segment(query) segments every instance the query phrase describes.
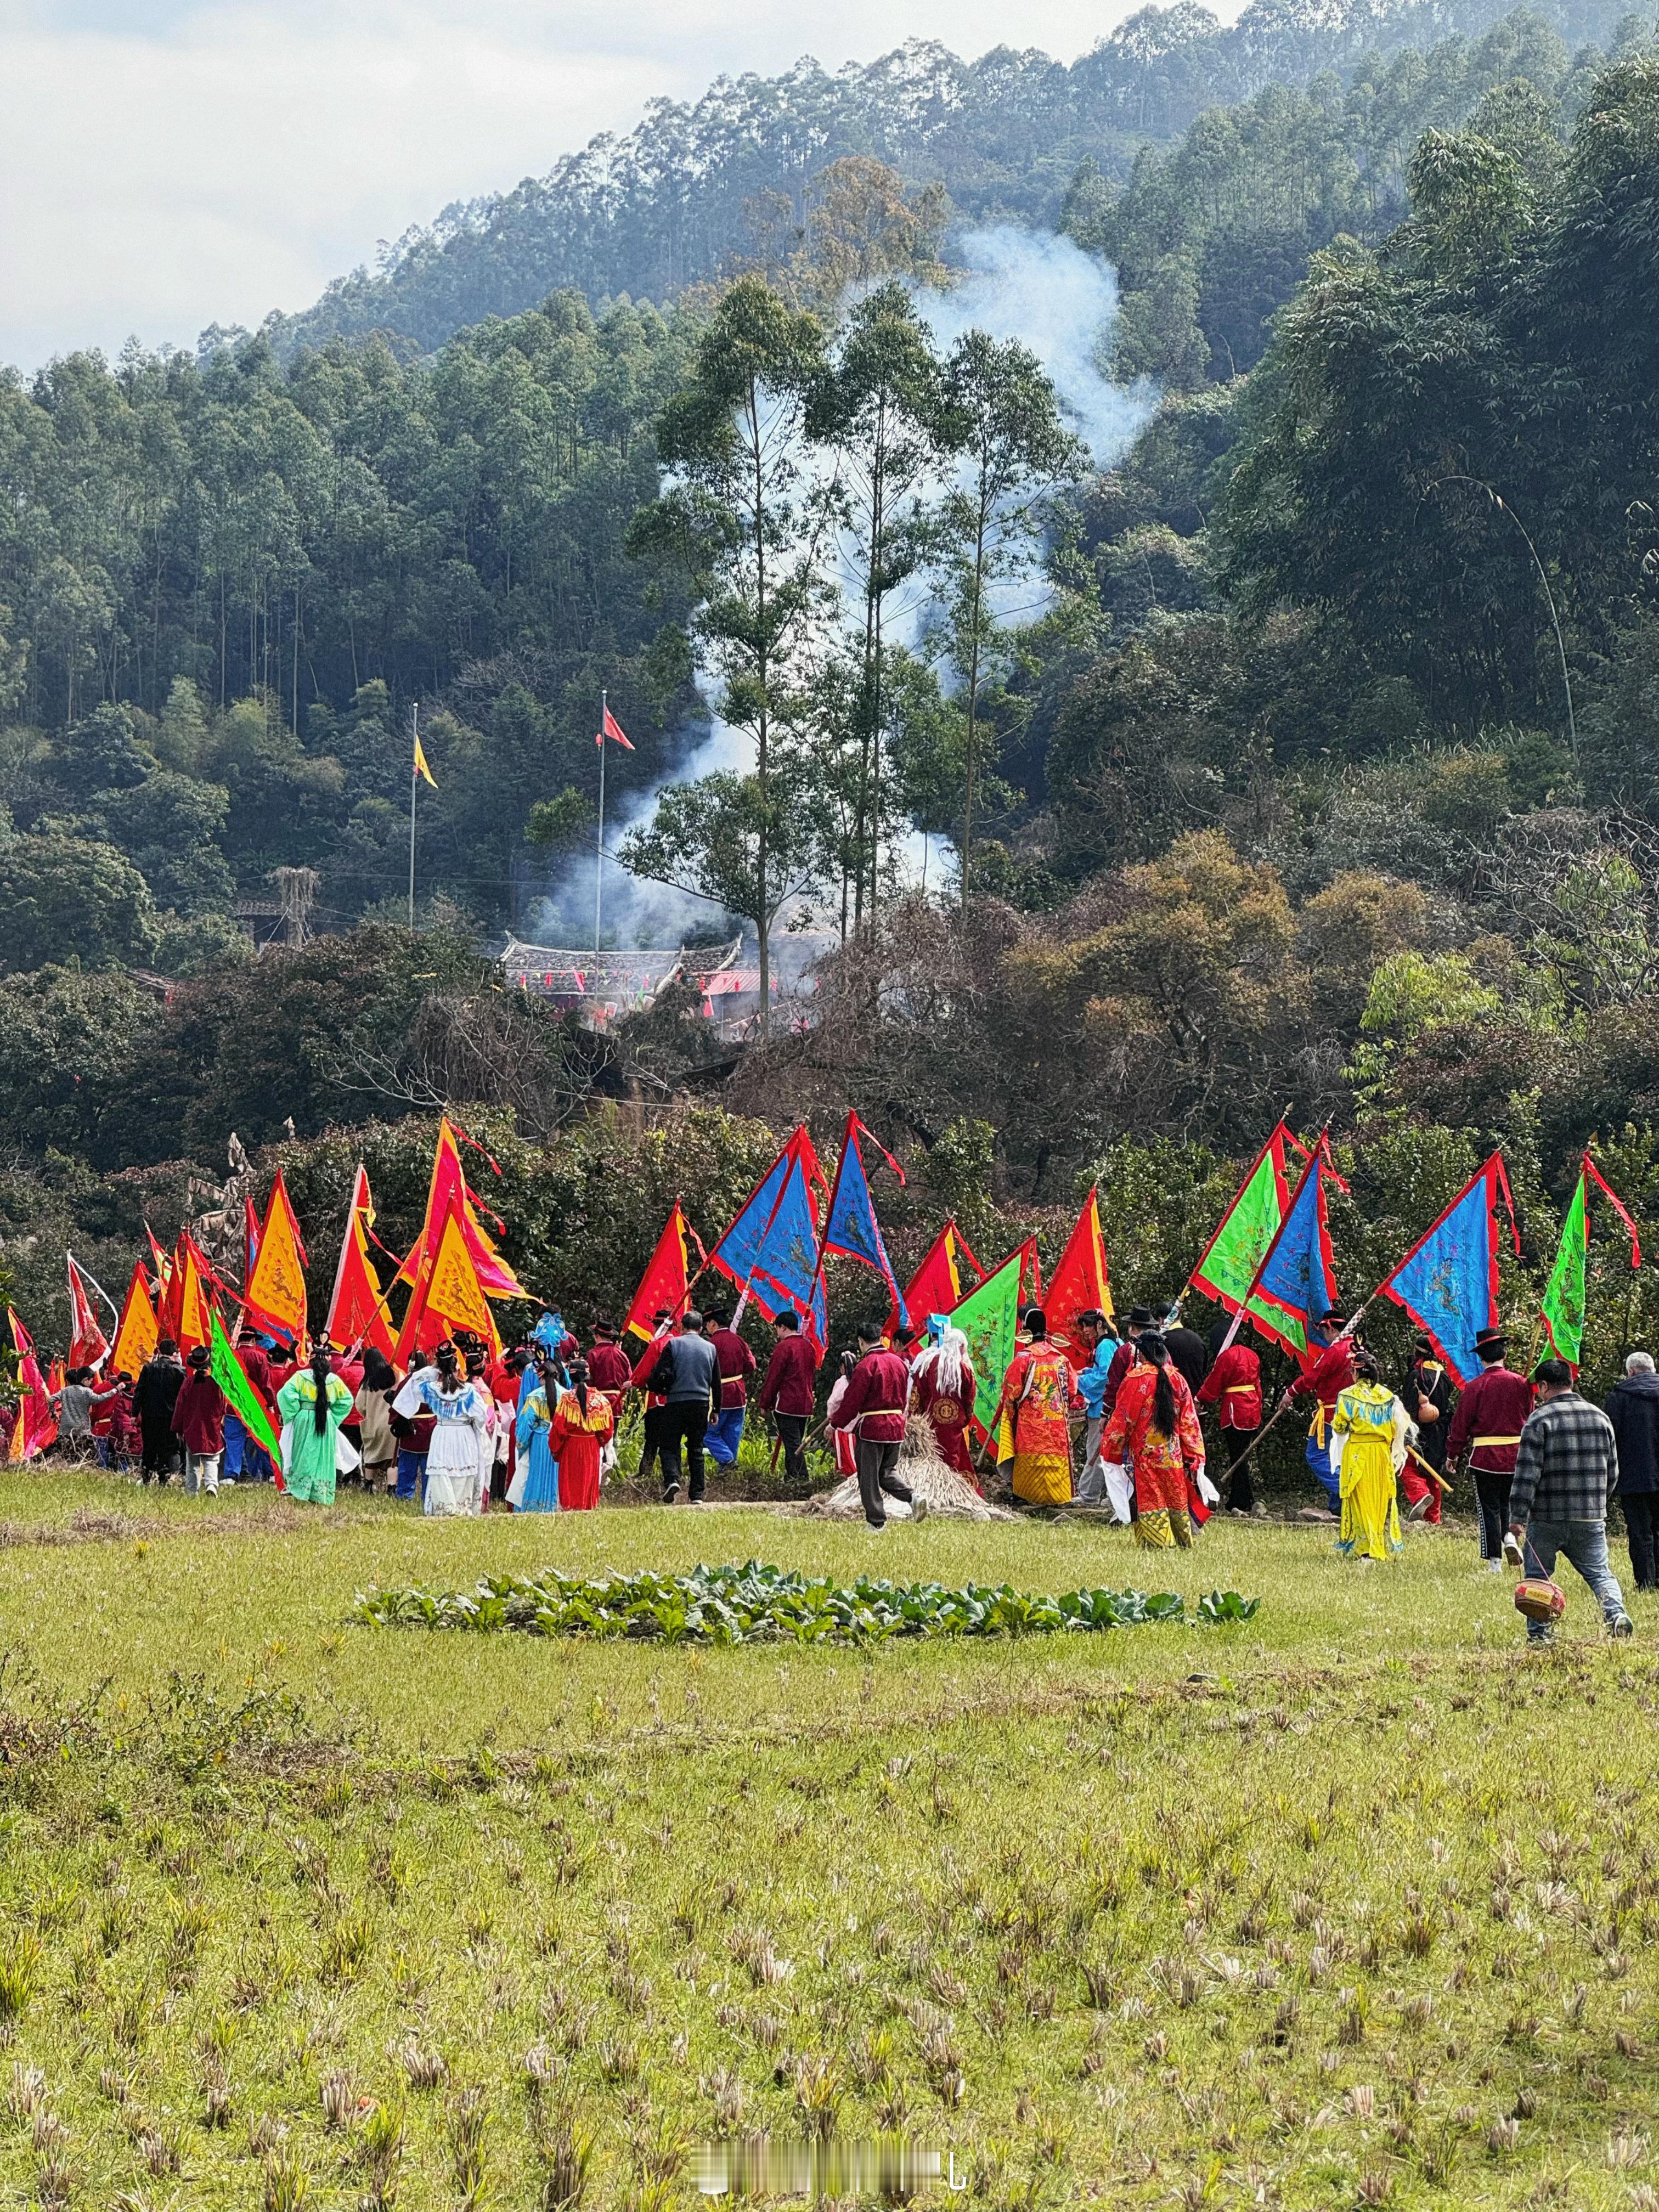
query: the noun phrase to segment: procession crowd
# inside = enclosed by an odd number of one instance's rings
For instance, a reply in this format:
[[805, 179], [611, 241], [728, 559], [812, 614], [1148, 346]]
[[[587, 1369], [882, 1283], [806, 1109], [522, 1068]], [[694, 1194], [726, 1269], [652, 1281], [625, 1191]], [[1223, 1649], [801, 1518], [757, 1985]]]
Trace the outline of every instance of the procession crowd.
[[[632, 1393], [641, 1403], [638, 1482], [659, 1479], [665, 1503], [703, 1501], [708, 1468], [736, 1462], [754, 1396], [793, 1486], [807, 1483], [806, 1442], [817, 1407], [820, 1358], [793, 1310], [777, 1313], [765, 1371], [726, 1308], [657, 1314], [655, 1334], [627, 1352], [613, 1323], [597, 1320], [584, 1346], [556, 1313], [544, 1311], [523, 1341], [493, 1356], [459, 1332], [403, 1375], [373, 1346], [345, 1354], [319, 1342], [303, 1363], [257, 1334], [238, 1346], [241, 1368], [280, 1427], [282, 1486], [298, 1501], [331, 1504], [341, 1474], [441, 1515], [592, 1508]], [[884, 1527], [888, 1498], [911, 1503], [900, 1462], [908, 1417], [924, 1417], [939, 1456], [977, 1489], [994, 1462], [1016, 1501], [1102, 1508], [1149, 1547], [1188, 1547], [1212, 1510], [1261, 1517], [1251, 1464], [1268, 1415], [1259, 1353], [1224, 1320], [1206, 1340], [1169, 1309], [1133, 1308], [1120, 1336], [1104, 1310], [1085, 1310], [1062, 1340], [1031, 1305], [979, 1451], [975, 1413], [979, 1389], [963, 1332], [934, 1314], [926, 1331], [868, 1324], [839, 1359], [823, 1419], [840, 1474], [856, 1477], [867, 1525]], [[1425, 1335], [1396, 1392], [1354, 1326], [1334, 1309], [1313, 1329], [1310, 1352], [1273, 1419], [1301, 1406], [1309, 1419], [1304, 1457], [1326, 1503], [1302, 1516], [1334, 1524], [1344, 1555], [1382, 1560], [1401, 1549], [1402, 1517], [1436, 1525], [1455, 1480], [1472, 1483], [1483, 1561], [1548, 1577], [1559, 1555], [1573, 1560], [1618, 1633], [1629, 1626], [1605, 1540], [1607, 1498], [1620, 1499], [1637, 1589], [1659, 1589], [1659, 1378], [1649, 1353], [1634, 1352], [1603, 1413], [1577, 1395], [1566, 1363], [1546, 1359], [1530, 1379], [1510, 1367], [1501, 1332], [1480, 1332], [1480, 1370], [1461, 1392]], [[72, 1369], [57, 1400], [59, 1451], [211, 1495], [225, 1483], [278, 1480], [278, 1471], [221, 1391], [203, 1346], [184, 1360], [165, 1339], [136, 1378]], [[1217, 1482], [1201, 1416], [1213, 1420]]]

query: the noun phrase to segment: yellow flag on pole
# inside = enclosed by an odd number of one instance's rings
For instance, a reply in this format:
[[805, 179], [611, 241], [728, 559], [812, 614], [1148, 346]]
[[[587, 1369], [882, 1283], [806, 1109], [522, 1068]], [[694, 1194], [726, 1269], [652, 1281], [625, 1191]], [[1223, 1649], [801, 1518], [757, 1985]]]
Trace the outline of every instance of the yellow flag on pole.
[[431, 787], [437, 789], [422, 746], [417, 733], [414, 741], [414, 768], [416, 772], [425, 780]]

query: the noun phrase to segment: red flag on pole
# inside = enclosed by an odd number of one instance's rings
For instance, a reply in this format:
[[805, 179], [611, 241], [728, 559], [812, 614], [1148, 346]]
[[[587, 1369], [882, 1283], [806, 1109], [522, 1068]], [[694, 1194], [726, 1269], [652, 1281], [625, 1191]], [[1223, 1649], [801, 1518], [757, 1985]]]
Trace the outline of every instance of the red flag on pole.
[[678, 1200], [654, 1249], [629, 1306], [623, 1328], [623, 1336], [631, 1334], [648, 1341], [656, 1333], [655, 1314], [669, 1309], [677, 1319], [684, 1310], [689, 1290], [687, 1243], [689, 1231]]
[[1091, 1188], [1050, 1281], [1044, 1303], [1051, 1336], [1064, 1345], [1072, 1366], [1079, 1372], [1090, 1357], [1073, 1333], [1078, 1315], [1091, 1310], [1101, 1310], [1110, 1319], [1113, 1310], [1107, 1263], [1098, 1213], [1097, 1187]]
[[388, 1313], [368, 1249], [368, 1234], [375, 1215], [365, 1167], [358, 1165], [326, 1324], [328, 1340], [337, 1348], [372, 1343], [390, 1360], [396, 1347]]
[[110, 1346], [101, 1329], [80, 1269], [70, 1254], [66, 1255], [71, 1320], [70, 1361], [72, 1365], [95, 1367], [105, 1358]]
[[603, 710], [601, 727], [595, 738], [596, 747], [602, 747], [607, 738], [626, 750], [634, 750], [632, 744], [606, 704]]

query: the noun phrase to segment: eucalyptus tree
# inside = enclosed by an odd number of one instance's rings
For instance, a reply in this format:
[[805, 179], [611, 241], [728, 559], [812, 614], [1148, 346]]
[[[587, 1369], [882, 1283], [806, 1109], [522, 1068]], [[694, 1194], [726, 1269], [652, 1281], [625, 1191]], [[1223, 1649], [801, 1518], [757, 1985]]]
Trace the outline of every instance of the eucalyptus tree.
[[[753, 768], [740, 802], [751, 848], [740, 871], [719, 870], [721, 880], [742, 887], [738, 911], [757, 927], [763, 1032], [769, 1028], [770, 942], [783, 856], [797, 849], [800, 786], [790, 770], [800, 742], [811, 654], [827, 601], [822, 550], [830, 518], [815, 482], [805, 444], [806, 414], [827, 369], [823, 328], [815, 315], [793, 308], [757, 276], [743, 277], [725, 294], [698, 340], [687, 380], [659, 417], [656, 450], [670, 479], [663, 495], [638, 516], [629, 535], [632, 550], [684, 575], [697, 602], [690, 626], [717, 715], [753, 744]], [[714, 810], [682, 799], [659, 817], [659, 826], [625, 839], [619, 857], [633, 872], [678, 882], [700, 872], [699, 848], [738, 795], [728, 783]]]

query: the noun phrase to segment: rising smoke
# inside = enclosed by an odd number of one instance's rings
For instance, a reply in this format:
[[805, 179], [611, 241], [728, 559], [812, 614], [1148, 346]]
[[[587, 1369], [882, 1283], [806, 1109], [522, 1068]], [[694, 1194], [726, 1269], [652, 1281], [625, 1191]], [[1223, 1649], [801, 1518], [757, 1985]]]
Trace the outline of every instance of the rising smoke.
[[[1085, 253], [1071, 239], [1002, 224], [971, 231], [954, 243], [963, 273], [948, 290], [919, 290], [917, 304], [942, 350], [970, 327], [1027, 345], [1052, 380], [1070, 425], [1086, 441], [1097, 466], [1108, 467], [1126, 451], [1153, 412], [1157, 394], [1144, 384], [1128, 389], [1114, 384], [1104, 368], [1119, 304], [1115, 273], [1109, 264]], [[719, 919], [716, 908], [672, 889], [637, 880], [608, 860], [604, 872], [605, 942], [623, 945], [669, 946]], [[752, 759], [748, 738], [712, 716], [688, 724], [681, 733], [685, 749], [672, 769], [648, 791], [628, 793], [606, 811], [605, 845], [613, 854], [629, 830], [651, 818], [659, 790], [722, 769], [747, 770]], [[529, 904], [525, 932], [533, 941], [580, 946], [592, 942], [596, 855], [591, 849], [565, 860], [544, 896]], [[905, 842], [901, 865], [914, 877], [921, 874], [924, 842], [916, 835]], [[940, 880], [939, 841], [934, 841], [927, 880]], [[1035, 612], [1030, 591], [1020, 594], [1024, 618]], [[926, 610], [916, 608], [911, 617], [919, 633]]]

